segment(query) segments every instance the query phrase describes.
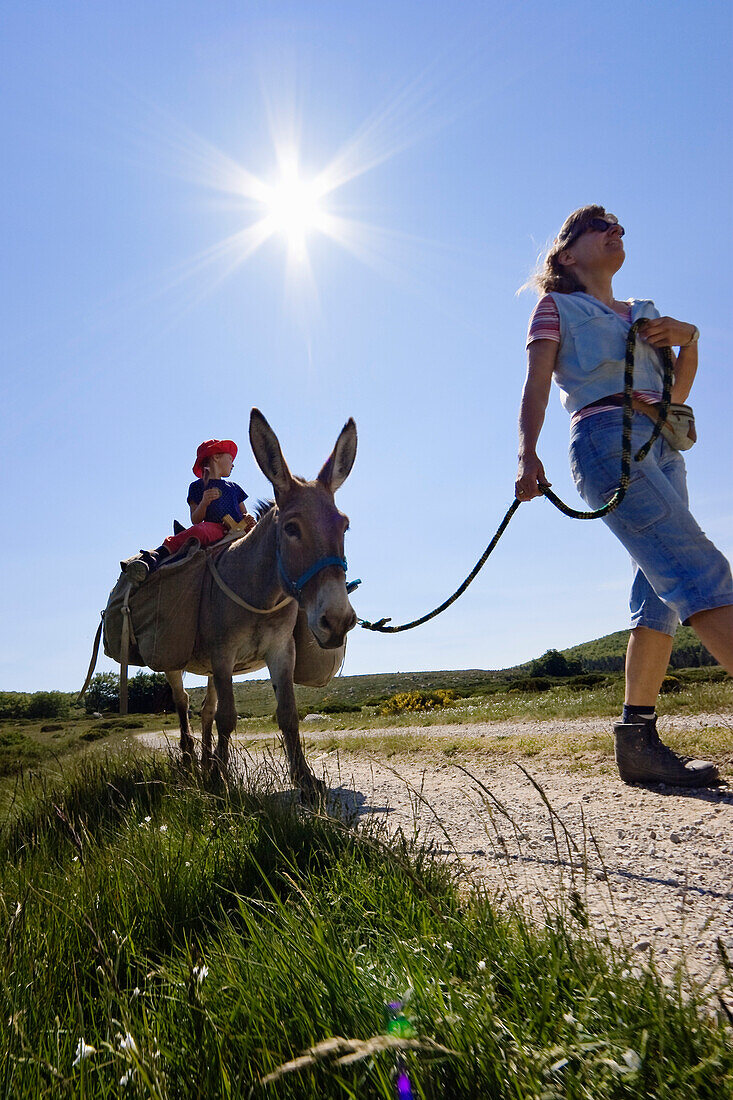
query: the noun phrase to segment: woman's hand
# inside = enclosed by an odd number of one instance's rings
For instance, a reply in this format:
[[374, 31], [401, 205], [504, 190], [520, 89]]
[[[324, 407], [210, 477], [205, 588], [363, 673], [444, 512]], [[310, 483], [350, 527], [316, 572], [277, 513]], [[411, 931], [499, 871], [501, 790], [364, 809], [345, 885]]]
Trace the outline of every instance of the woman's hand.
[[667, 347], [684, 347], [690, 343], [696, 331], [696, 327], [690, 323], [683, 322], [667, 316], [654, 319], [647, 320], [639, 330], [642, 338], [652, 346], [656, 348]]
[[526, 501], [542, 495], [539, 485], [550, 485], [541, 462], [536, 454], [525, 457], [520, 457], [515, 487], [515, 496], [517, 500]]

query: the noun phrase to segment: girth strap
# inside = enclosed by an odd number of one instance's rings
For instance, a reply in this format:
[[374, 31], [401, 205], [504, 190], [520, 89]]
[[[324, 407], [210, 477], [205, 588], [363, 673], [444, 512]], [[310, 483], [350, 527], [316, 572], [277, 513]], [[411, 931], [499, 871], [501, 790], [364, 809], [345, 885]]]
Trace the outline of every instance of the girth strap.
[[207, 557], [207, 565], [211, 573], [214, 580], [220, 589], [234, 602], [240, 606], [253, 613], [263, 615], [267, 615], [272, 614], [280, 610], [293, 601], [293, 597], [287, 596], [273, 607], [265, 609], [255, 607], [248, 603], [226, 584], [216, 568], [213, 556]]

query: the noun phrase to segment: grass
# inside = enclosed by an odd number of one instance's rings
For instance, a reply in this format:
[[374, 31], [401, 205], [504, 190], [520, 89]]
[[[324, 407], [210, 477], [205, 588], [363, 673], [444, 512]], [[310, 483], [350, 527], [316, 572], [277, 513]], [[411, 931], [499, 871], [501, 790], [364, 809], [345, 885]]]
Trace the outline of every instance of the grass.
[[[387, 682], [387, 677], [353, 677], [351, 681], [366, 681], [357, 689], [353, 683], [340, 703], [326, 704], [331, 713], [312, 708], [323, 716], [315, 723], [303, 723], [301, 734], [310, 751], [350, 750], [395, 755], [483, 753], [499, 756], [572, 760], [573, 768], [606, 762], [613, 756], [609, 720], [620, 713], [623, 697], [621, 677], [610, 676], [606, 684], [581, 690], [561, 681], [541, 693], [507, 689], [507, 682], [481, 680], [482, 674], [469, 672], [464, 674], [418, 674], [422, 687], [409, 684], [415, 677], [400, 676], [399, 686], [417, 690], [458, 689], [478, 692], [432, 710], [382, 715], [381, 705], [358, 702], [373, 697], [375, 679]], [[100, 720], [73, 709], [70, 718], [55, 720], [0, 720], [0, 812], [14, 796], [19, 779], [27, 772], [53, 774], [81, 755], [128, 748], [137, 732], [169, 729], [176, 739], [177, 719], [171, 715], [106, 715]], [[721, 764], [733, 764], [733, 735], [731, 731], [732, 681], [711, 682], [698, 678], [708, 671], [694, 668], [680, 673], [679, 690], [660, 696], [658, 709], [662, 718], [674, 715], [720, 714], [722, 719], [688, 733], [663, 731], [670, 746], [688, 755], [712, 756]], [[279, 747], [279, 733], [271, 711], [259, 716], [238, 719], [237, 742], [256, 750], [265, 740]], [[429, 733], [434, 727], [499, 723], [509, 721], [527, 723], [527, 729], [509, 736], [493, 737], [490, 729]], [[597, 729], [581, 732], [565, 729], [562, 723], [571, 718], [599, 718]], [[532, 728], [532, 724], [559, 719], [558, 727]], [[250, 682], [236, 685], [238, 695], [252, 687]], [[322, 702], [334, 693], [331, 687], [319, 693]], [[269, 682], [256, 688], [273, 694]], [[308, 709], [301, 701], [301, 714]]]
[[[324, 714], [318, 721], [300, 725], [307, 752], [350, 751], [377, 755], [427, 758], [439, 754], [458, 756], [477, 754], [508, 759], [539, 758], [578, 770], [613, 761], [611, 720], [620, 714], [623, 701], [623, 684], [615, 680], [609, 685], [581, 692], [562, 684], [540, 693], [507, 692], [461, 700], [452, 705], [421, 712], [410, 711], [383, 716], [377, 707], [363, 707], [359, 713]], [[658, 705], [665, 742], [682, 754], [714, 759], [722, 765], [733, 765], [733, 684], [700, 682], [687, 683], [681, 690], [661, 696]], [[255, 752], [270, 745], [278, 752], [279, 736], [275, 722], [267, 718], [240, 719], [237, 728], [237, 743]], [[664, 725], [664, 717], [699, 714], [721, 715], [688, 731], [675, 731]], [[501, 722], [520, 722], [525, 726], [520, 732], [492, 734], [491, 724]], [[599, 719], [589, 731], [566, 728], [567, 719]], [[451, 731], [451, 726], [462, 726], [460, 733]]]
[[[624, 957], [592, 941], [582, 909], [549, 911], [543, 926], [532, 925], [512, 906], [501, 910], [476, 886], [461, 889], [432, 851], [387, 837], [380, 827], [307, 812], [262, 784], [210, 790], [163, 760], [88, 756], [53, 783], [45, 775], [22, 788], [0, 835], [0, 1017], [0, 1098], [129, 1097], [186, 1098], [255, 1097], [392, 1098], [396, 1050], [385, 1037], [384, 1004], [410, 995], [406, 1010], [417, 1037], [405, 1055], [415, 1097], [543, 1098], [722, 1097], [733, 1089], [733, 1048], [729, 1023], [705, 1011], [682, 979], [668, 989], [651, 968], [634, 978]], [[336, 1035], [351, 1041], [355, 1061], [339, 1064], [332, 1047], [318, 1046]], [[315, 1047], [296, 1071], [281, 1073], [282, 1064]], [[80, 1039], [96, 1050], [79, 1059]]]

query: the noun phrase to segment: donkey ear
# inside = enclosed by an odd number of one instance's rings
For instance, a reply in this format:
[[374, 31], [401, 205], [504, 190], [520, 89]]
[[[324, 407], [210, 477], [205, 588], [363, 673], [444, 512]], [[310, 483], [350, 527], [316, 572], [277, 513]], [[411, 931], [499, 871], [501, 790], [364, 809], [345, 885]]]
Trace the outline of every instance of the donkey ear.
[[350, 418], [345, 425], [338, 438], [334, 449], [318, 475], [317, 480], [333, 493], [338, 489], [348, 476], [353, 466], [355, 460], [357, 443], [357, 433], [354, 419]]
[[279, 442], [274, 432], [263, 415], [257, 408], [253, 408], [250, 415], [249, 436], [253, 452], [258, 465], [264, 475], [271, 483], [276, 492], [280, 494], [287, 492], [292, 487], [292, 477], [281, 450]]

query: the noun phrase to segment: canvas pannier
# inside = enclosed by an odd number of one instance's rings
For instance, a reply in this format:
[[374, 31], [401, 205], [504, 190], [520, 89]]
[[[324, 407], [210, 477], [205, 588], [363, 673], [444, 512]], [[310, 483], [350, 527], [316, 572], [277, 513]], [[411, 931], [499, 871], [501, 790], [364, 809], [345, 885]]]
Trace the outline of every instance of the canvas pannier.
[[203, 579], [206, 568], [206, 554], [197, 541], [192, 541], [184, 556], [160, 567], [139, 587], [133, 588], [123, 572], [110, 595], [103, 617], [103, 641], [105, 654], [117, 662], [124, 663], [123, 642], [123, 624], [126, 602], [129, 607], [131, 632], [127, 664], [145, 666], [157, 672], [184, 668], [192, 656], [196, 636]]
[[296, 647], [296, 657], [293, 678], [295, 684], [312, 687], [324, 687], [337, 673], [345, 657], [346, 643], [336, 649], [324, 649], [320, 647], [308, 625], [306, 612], [300, 608], [293, 633]]

